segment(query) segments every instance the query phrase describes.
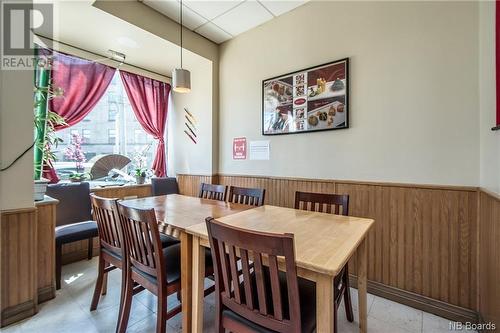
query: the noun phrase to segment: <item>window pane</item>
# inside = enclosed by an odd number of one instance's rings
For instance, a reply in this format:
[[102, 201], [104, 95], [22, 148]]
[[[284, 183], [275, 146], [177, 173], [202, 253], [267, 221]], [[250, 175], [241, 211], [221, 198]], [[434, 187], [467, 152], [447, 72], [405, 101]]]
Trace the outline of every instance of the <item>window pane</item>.
[[[93, 162], [91, 158], [108, 154], [122, 154], [134, 161], [134, 157], [139, 154], [144, 156], [144, 168], [150, 168], [152, 164], [156, 150], [157, 141], [143, 130], [136, 118], [124, 89], [119, 73], [117, 72], [103, 97], [83, 121], [69, 128], [57, 132], [58, 136], [65, 141], [53, 150], [59, 160], [55, 164], [57, 172], [64, 174], [75, 170], [75, 162], [65, 157], [65, 152], [71, 142], [71, 135], [77, 133], [84, 139], [81, 146], [87, 160], [84, 164], [88, 172]], [[132, 162], [129, 166], [130, 171], [133, 167]]]

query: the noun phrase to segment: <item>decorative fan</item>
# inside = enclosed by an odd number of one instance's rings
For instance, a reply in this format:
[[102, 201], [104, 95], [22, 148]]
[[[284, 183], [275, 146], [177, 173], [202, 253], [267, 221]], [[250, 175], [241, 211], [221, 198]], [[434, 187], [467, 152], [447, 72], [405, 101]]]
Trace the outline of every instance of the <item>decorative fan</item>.
[[118, 154], [109, 154], [107, 155], [99, 155], [91, 159], [89, 162], [94, 162], [93, 166], [91, 167], [90, 172], [92, 179], [97, 179], [102, 178], [108, 176], [109, 172], [113, 169], [118, 169], [118, 170], [122, 169], [132, 161], [128, 157]]

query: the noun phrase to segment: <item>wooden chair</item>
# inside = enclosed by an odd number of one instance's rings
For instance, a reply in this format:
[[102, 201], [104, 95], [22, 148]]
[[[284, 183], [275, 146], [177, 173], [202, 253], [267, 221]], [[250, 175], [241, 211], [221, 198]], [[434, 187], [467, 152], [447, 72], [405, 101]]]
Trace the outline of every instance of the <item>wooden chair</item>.
[[[126, 270], [125, 281], [124, 301], [121, 308], [121, 314], [117, 332], [125, 332], [127, 327], [133, 295], [145, 288], [158, 297], [156, 332], [166, 332], [166, 321], [181, 311], [181, 304], [167, 312], [167, 296], [181, 291], [181, 268], [180, 247], [179, 243], [163, 248], [154, 209], [138, 209], [126, 206], [119, 201], [118, 205], [119, 217], [125, 241], [126, 254], [128, 261], [129, 269]], [[207, 250], [206, 257], [206, 275], [214, 274], [210, 254]], [[205, 296], [214, 288], [205, 290]]]
[[228, 202], [239, 203], [247, 205], [260, 206], [264, 205], [265, 193], [265, 189], [253, 188], [249, 188], [230, 186], [229, 193]]
[[[297, 277], [294, 249], [294, 236], [290, 234], [275, 234], [251, 231], [226, 225], [208, 217], [206, 221], [215, 271], [216, 293], [216, 332], [221, 333], [227, 330], [240, 333], [253, 332], [311, 332], [315, 330], [316, 324], [316, 292], [314, 283]], [[286, 272], [278, 271], [278, 255], [286, 268]], [[268, 267], [264, 266], [264, 262], [268, 263]], [[241, 264], [241, 271], [237, 270]]]
[[199, 198], [211, 199], [214, 200], [225, 201], [226, 199], [227, 186], [223, 185], [216, 185], [204, 183], [203, 182], [200, 186]]
[[[346, 216], [348, 215], [349, 207], [349, 195], [329, 194], [315, 193], [301, 192], [297, 191], [295, 197], [295, 209], [299, 209], [311, 211], [316, 211], [325, 213], [340, 214]], [[336, 277], [334, 281], [335, 299], [334, 313], [335, 323], [334, 332], [337, 332], [337, 313], [343, 296], [344, 300], [347, 319], [351, 322], [354, 320], [350, 292], [348, 266], [347, 262], [339, 274]]]
[[100, 248], [98, 266], [98, 275], [90, 308], [90, 312], [96, 309], [101, 295], [106, 294], [107, 279], [108, 275], [107, 273], [117, 268], [122, 270], [122, 286], [120, 302], [120, 309], [123, 302], [125, 289], [123, 283], [125, 280], [127, 265], [123, 258], [124, 248], [125, 244], [120, 223], [119, 224], [117, 199], [111, 199], [98, 197], [93, 193], [91, 193], [92, 212], [94, 219], [97, 223], [98, 228]]
[[59, 200], [59, 204], [56, 207], [56, 222], [55, 235], [56, 257], [56, 289], [61, 289], [62, 251], [62, 245], [70, 243], [85, 240], [87, 240], [87, 260], [92, 259], [93, 238], [98, 236], [98, 230], [96, 222], [92, 220], [89, 183], [84, 182], [80, 183], [70, 183], [52, 184], [47, 187], [47, 195]]

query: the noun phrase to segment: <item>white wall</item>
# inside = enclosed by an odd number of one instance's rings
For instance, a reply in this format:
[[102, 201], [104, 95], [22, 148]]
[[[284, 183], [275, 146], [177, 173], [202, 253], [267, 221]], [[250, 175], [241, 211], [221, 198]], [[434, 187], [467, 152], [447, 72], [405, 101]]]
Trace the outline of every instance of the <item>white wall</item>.
[[[220, 121], [219, 168], [221, 173], [290, 176], [302, 177], [465, 185], [479, 185], [478, 51], [478, 3], [471, 2], [309, 2], [309, 3], [223, 44], [220, 51]], [[350, 128], [346, 130], [268, 137], [261, 136], [261, 81], [267, 78], [345, 57], [350, 57]], [[271, 143], [271, 161], [232, 161], [232, 137], [246, 136], [250, 140], [270, 139]]]
[[495, 6], [494, 2], [481, 2], [480, 5], [479, 50], [480, 54], [479, 58], [480, 68], [479, 74], [480, 108], [480, 186], [489, 190], [500, 194], [500, 131], [493, 132], [491, 129], [496, 122], [495, 79]]
[[[33, 140], [33, 70], [15, 70], [5, 71], [1, 70], [0, 75], [0, 163], [2, 168], [9, 164], [27, 148], [32, 144]], [[8, 170], [0, 173], [0, 210], [30, 207], [34, 206], [33, 197], [33, 150], [31, 150]]]
[[[183, 174], [211, 175], [214, 171], [213, 166], [213, 150], [216, 148], [217, 142], [214, 136], [213, 121], [212, 94], [213, 87], [212, 76], [212, 62], [209, 60], [187, 50], [184, 50], [184, 68], [191, 70], [191, 92], [183, 94], [176, 93], [172, 91], [168, 117], [168, 172], [169, 176], [174, 176], [178, 173]], [[196, 117], [198, 123], [196, 124], [197, 144], [194, 144], [183, 131], [187, 130], [184, 107]]]

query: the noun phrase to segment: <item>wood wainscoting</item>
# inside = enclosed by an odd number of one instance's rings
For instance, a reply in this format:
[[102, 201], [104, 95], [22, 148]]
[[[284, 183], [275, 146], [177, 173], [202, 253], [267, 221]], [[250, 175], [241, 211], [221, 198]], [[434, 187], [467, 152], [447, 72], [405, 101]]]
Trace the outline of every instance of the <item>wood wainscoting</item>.
[[479, 290], [480, 296], [479, 311], [482, 323], [493, 323], [500, 332], [500, 196], [482, 189], [480, 196], [480, 212], [479, 261]]
[[[120, 198], [118, 199], [147, 197], [152, 195], [150, 184], [144, 184], [140, 185], [135, 185], [113, 186], [98, 188], [92, 188], [91, 191], [92, 192], [99, 196], [109, 198]], [[88, 240], [85, 240], [62, 245], [62, 261], [63, 265], [66, 264], [87, 259]], [[97, 237], [93, 241], [93, 255], [97, 256], [99, 252], [99, 245]]]
[[[177, 175], [181, 193], [192, 195], [197, 194], [196, 189], [200, 182], [210, 180], [214, 183], [247, 187], [257, 187], [266, 189], [266, 204], [293, 208], [295, 191], [350, 194], [350, 215], [375, 219], [375, 224], [368, 237], [368, 275], [370, 292], [388, 298], [398, 301], [405, 299], [404, 303], [453, 320], [477, 322], [478, 296], [478, 207], [479, 193], [477, 187], [444, 186], [308, 179], [258, 176], [218, 175], [203, 178], [191, 175]], [[350, 263], [350, 268], [356, 267], [354, 259]], [[352, 268], [351, 272], [355, 278], [356, 271]]]
[[37, 282], [37, 219], [35, 207], [6, 210], [0, 213], [0, 280], [0, 308], [1, 312], [0, 327], [2, 327], [33, 315], [37, 312], [38, 297]]

